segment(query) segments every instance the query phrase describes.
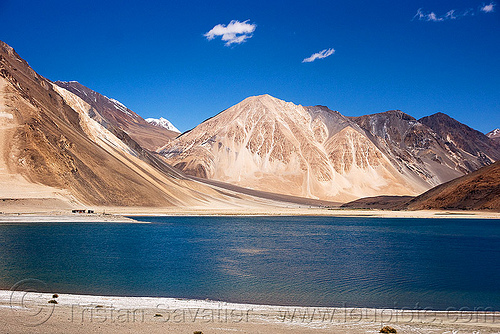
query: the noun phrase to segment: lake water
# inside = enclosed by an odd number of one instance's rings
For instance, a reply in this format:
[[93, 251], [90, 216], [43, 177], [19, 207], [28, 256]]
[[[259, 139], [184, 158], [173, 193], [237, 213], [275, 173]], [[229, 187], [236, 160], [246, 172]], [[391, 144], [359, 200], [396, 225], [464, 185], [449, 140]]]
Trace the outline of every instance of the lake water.
[[47, 283], [45, 289], [51, 292], [127, 296], [152, 296], [206, 299], [248, 303], [307, 306], [400, 308], [405, 307], [434, 309], [488, 307], [500, 311], [500, 220], [452, 219], [402, 219], [318, 217], [135, 217], [150, 224], [78, 223], [0, 224], [0, 288], [7, 289], [22, 279], [35, 278]]

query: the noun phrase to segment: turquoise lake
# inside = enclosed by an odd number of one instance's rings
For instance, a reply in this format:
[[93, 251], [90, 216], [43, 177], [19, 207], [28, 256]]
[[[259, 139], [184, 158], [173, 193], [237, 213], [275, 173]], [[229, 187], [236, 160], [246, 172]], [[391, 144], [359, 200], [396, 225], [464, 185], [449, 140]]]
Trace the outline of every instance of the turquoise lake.
[[20, 280], [32, 278], [44, 281], [48, 292], [126, 296], [152, 296], [218, 300], [234, 302], [281, 305], [347, 307], [458, 309], [488, 308], [500, 311], [500, 220], [458, 219], [402, 219], [323, 217], [133, 217], [151, 224], [77, 223], [0, 224], [0, 289], [9, 289]]

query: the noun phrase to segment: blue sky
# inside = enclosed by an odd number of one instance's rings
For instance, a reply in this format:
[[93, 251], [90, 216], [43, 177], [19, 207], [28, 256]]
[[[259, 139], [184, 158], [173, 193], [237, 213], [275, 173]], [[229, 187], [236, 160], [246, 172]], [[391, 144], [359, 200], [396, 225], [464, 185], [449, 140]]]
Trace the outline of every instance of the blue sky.
[[[302, 105], [324, 105], [345, 115], [352, 116], [398, 109], [418, 118], [441, 111], [483, 132], [500, 126], [500, 6], [496, 2], [468, 0], [446, 1], [213, 1], [204, 3], [187, 1], [66, 1], [46, 0], [42, 1], [0, 0], [0, 39], [11, 45], [39, 73], [51, 80], [75, 80], [107, 96], [117, 99], [144, 117], [166, 117], [182, 131], [192, 128], [202, 121], [252, 95], [267, 94]], [[310, 62], [304, 60], [324, 50], [323, 55]], [[226, 42], [216, 33], [227, 32]], [[232, 36], [238, 29], [247, 33]]]

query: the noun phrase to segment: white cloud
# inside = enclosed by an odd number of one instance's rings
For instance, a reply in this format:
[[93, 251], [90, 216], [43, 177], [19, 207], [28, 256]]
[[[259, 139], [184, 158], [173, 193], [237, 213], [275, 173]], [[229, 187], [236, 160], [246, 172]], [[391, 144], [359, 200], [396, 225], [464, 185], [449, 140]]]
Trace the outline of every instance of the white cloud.
[[[469, 16], [475, 16], [478, 11], [470, 8], [459, 12], [454, 9], [449, 10], [446, 14], [439, 16], [432, 12], [427, 13], [422, 11], [421, 7], [414, 16], [412, 21], [416, 19], [421, 21], [436, 22], [440, 22], [448, 20], [453, 20], [464, 17]], [[481, 11], [485, 13], [489, 13], [494, 11], [495, 3], [492, 2], [488, 5], [483, 4], [479, 9]]]
[[[416, 19], [423, 21], [428, 21], [439, 22], [444, 20], [445, 19], [441, 17], [437, 17], [437, 15], [433, 12], [427, 13], [427, 14], [423, 12], [421, 8], [417, 10], [417, 12], [413, 18], [413, 20]], [[452, 12], [453, 11], [449, 11], [448, 13]]]
[[335, 50], [332, 48], [328, 48], [330, 49], [325, 49], [317, 53], [312, 54], [310, 57], [306, 58], [302, 61], [302, 63], [306, 63], [315, 61], [317, 59], [322, 59], [327, 57], [335, 53]]
[[232, 20], [227, 26], [220, 24], [214, 26], [211, 30], [204, 34], [204, 35], [208, 40], [212, 40], [221, 35], [221, 39], [226, 42], [225, 45], [229, 46], [232, 44], [241, 44], [247, 39], [251, 38], [254, 35], [252, 35], [256, 28], [256, 24], [249, 24], [248, 22], [249, 20], [242, 22], [236, 20]]
[[494, 12], [494, 8], [496, 4], [492, 2], [488, 5], [484, 5], [479, 9], [482, 11], [486, 13], [489, 13]]
[[430, 21], [436, 22], [443, 21], [444, 19], [440, 17], [437, 17], [435, 13], [433, 12], [432, 12], [427, 15], [427, 20]]

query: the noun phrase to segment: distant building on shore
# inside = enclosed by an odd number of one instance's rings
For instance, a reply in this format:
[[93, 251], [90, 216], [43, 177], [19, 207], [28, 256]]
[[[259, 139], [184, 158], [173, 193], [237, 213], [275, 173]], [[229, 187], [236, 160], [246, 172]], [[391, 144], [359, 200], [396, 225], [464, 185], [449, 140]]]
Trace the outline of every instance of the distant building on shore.
[[73, 209], [72, 212], [73, 213], [83, 214], [87, 213], [89, 214], [93, 214], [95, 213], [94, 210], [77, 209]]

